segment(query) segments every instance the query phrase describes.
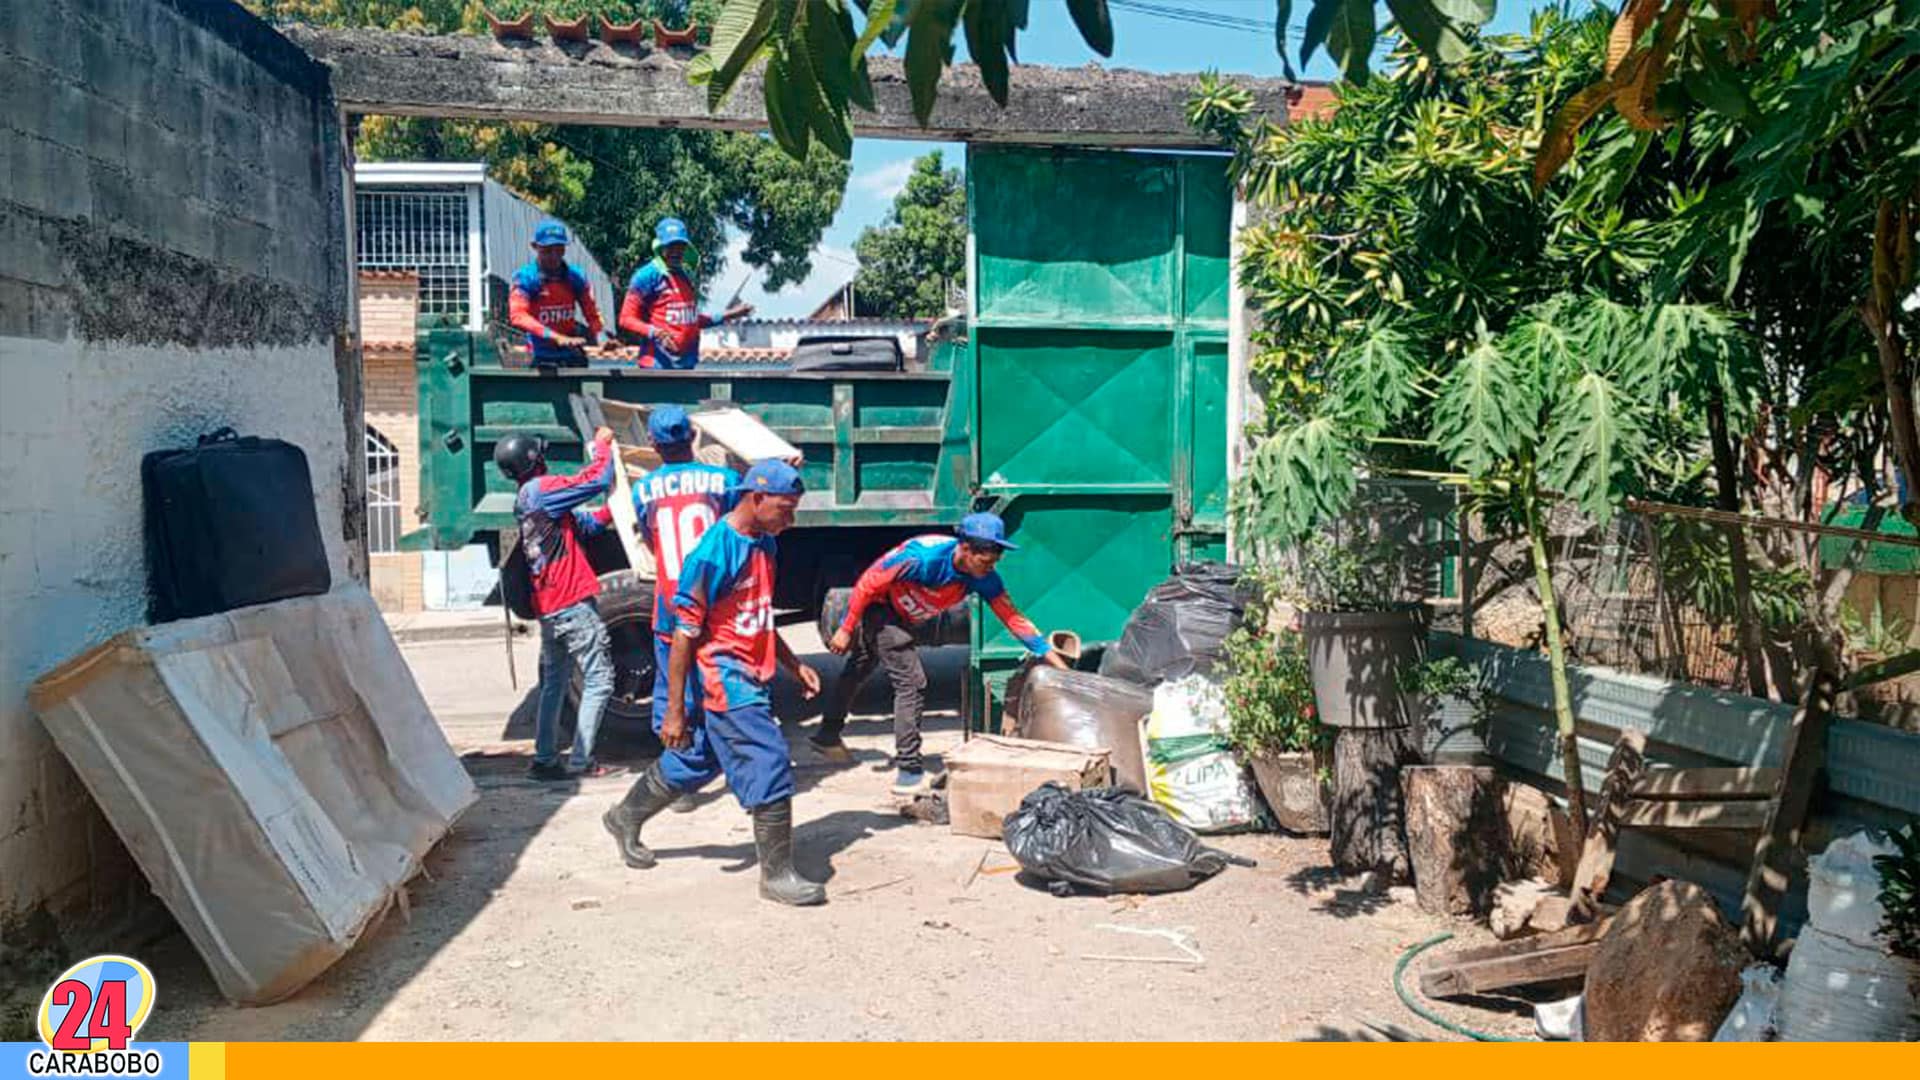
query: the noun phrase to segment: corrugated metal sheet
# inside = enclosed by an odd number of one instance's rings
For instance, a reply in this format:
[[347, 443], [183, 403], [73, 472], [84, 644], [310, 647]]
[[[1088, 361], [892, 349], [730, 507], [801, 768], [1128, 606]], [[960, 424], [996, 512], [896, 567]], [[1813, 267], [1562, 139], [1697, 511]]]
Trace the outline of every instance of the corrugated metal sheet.
[[[493, 179], [484, 180], [482, 196], [484, 271], [489, 279], [497, 279], [499, 285], [489, 285], [488, 296], [504, 295], [514, 271], [531, 258], [530, 241], [535, 226], [552, 215], [517, 196]], [[569, 261], [587, 277], [591, 290], [609, 329], [614, 325], [617, 315], [613, 282], [592, 253], [577, 241], [569, 247]], [[504, 310], [489, 315], [504, 319]]]
[[[1597, 793], [1618, 731], [1631, 727], [1647, 734], [1650, 760], [1666, 766], [1779, 765], [1794, 706], [1612, 670], [1575, 666], [1568, 672], [1579, 733], [1579, 754], [1587, 790]], [[1920, 813], [1920, 736], [1850, 718], [1839, 718], [1831, 726], [1828, 739], [1828, 790], [1817, 805], [1808, 845], [1816, 851], [1832, 836], [1861, 827], [1888, 827]], [[1431, 637], [1434, 655], [1459, 655], [1479, 668], [1496, 697], [1486, 742], [1495, 757], [1519, 773], [1558, 789], [1565, 776], [1555, 744], [1549, 664], [1543, 655], [1437, 632]], [[1740, 834], [1679, 834], [1637, 830], [1623, 835], [1619, 856], [1620, 876], [1634, 884], [1658, 875], [1685, 877], [1711, 889], [1729, 910], [1737, 907], [1751, 853], [1751, 839]], [[1797, 899], [1785, 912], [1790, 922], [1801, 917]]]

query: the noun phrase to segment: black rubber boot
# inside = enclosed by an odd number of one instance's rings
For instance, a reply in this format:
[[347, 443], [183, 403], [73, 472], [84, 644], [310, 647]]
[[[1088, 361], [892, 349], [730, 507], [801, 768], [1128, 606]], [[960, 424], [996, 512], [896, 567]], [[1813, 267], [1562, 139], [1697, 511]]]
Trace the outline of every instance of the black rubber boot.
[[752, 812], [753, 826], [760, 870], [760, 896], [789, 906], [807, 906], [824, 904], [826, 897], [824, 886], [801, 876], [793, 867], [792, 806], [790, 799], [754, 808]]
[[643, 824], [678, 798], [680, 793], [666, 783], [657, 760], [637, 779], [621, 802], [608, 810], [603, 816], [603, 825], [617, 839], [622, 859], [628, 867], [639, 869], [651, 868], [657, 861], [655, 854], [641, 842], [640, 833]]

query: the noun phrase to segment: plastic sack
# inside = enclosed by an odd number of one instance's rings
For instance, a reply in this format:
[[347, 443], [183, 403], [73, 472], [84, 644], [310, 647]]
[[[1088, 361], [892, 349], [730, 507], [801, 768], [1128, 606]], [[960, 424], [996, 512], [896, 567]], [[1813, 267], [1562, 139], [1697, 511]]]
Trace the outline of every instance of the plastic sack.
[[1153, 707], [1147, 723], [1147, 766], [1149, 794], [1178, 821], [1199, 833], [1237, 832], [1262, 825], [1263, 806], [1244, 765], [1236, 758], [1227, 739], [1228, 725], [1224, 697], [1219, 687], [1202, 676], [1195, 675], [1154, 688]]
[[1880, 879], [1871, 859], [1897, 850], [1890, 844], [1860, 831], [1838, 839], [1809, 863], [1809, 920], [1795, 942], [1781, 987], [1778, 1005], [1778, 1031], [1781, 1041], [1920, 1041], [1920, 1003], [1914, 988], [1920, 981], [1920, 963], [1889, 954], [1875, 934], [1885, 915], [1878, 898]]
[[1538, 1003], [1535, 1008], [1536, 1034], [1542, 1041], [1584, 1041], [1585, 1016], [1584, 1011], [1584, 994], [1556, 1001]]
[[1722, 1022], [1714, 1037], [1714, 1042], [1764, 1042], [1773, 1039], [1781, 981], [1781, 972], [1770, 964], [1756, 964], [1741, 971], [1743, 990], [1732, 1010]]
[[1074, 792], [1049, 781], [1026, 796], [1016, 811], [1005, 818], [1002, 831], [1008, 850], [1024, 870], [1049, 882], [1049, 888], [1057, 895], [1069, 895], [1077, 888], [1098, 893], [1156, 893], [1184, 890], [1220, 872], [1229, 864], [1252, 866], [1254, 861], [1202, 845], [1194, 833], [1171, 819], [1161, 808], [1138, 796], [1108, 787]]
[[1239, 570], [1222, 563], [1187, 563], [1176, 568], [1173, 576], [1154, 587], [1126, 623], [1120, 641], [1104, 653], [1098, 673], [1147, 686], [1211, 670], [1221, 657], [1224, 640], [1239, 626], [1251, 595], [1238, 584]]
[[1141, 795], [1149, 792], [1140, 728], [1153, 706], [1153, 694], [1141, 686], [1092, 673], [1038, 665], [1025, 675], [1013, 736], [1093, 749], [1109, 749], [1116, 785]]

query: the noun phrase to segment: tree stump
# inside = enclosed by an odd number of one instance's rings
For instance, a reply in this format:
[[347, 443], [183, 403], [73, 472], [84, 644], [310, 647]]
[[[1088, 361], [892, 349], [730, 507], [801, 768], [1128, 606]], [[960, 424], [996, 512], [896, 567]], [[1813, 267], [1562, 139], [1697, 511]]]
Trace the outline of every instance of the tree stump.
[[1347, 875], [1377, 871], [1388, 883], [1405, 884], [1413, 872], [1407, 848], [1404, 801], [1400, 779], [1400, 767], [1419, 761], [1419, 743], [1414, 727], [1339, 728], [1333, 746], [1334, 793], [1330, 816], [1331, 855], [1334, 868]]
[[1484, 766], [1424, 765], [1404, 768], [1400, 773], [1405, 798], [1408, 848], [1419, 907], [1431, 913], [1456, 916], [1479, 915], [1491, 909], [1494, 890], [1504, 881], [1509, 860], [1501, 782], [1493, 768]]

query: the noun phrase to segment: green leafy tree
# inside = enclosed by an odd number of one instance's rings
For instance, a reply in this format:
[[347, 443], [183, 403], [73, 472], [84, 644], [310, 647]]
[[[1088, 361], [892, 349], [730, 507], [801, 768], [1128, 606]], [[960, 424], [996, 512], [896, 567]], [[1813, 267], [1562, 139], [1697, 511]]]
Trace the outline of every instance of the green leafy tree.
[[[360, 120], [355, 151], [364, 160], [482, 160], [495, 178], [549, 212], [574, 224], [582, 242], [619, 275], [650, 258], [653, 227], [660, 216], [675, 215], [686, 221], [696, 247], [707, 254], [694, 269], [703, 286], [720, 270], [720, 252], [730, 232], [745, 239], [744, 259], [771, 289], [804, 280], [811, 271], [811, 254], [839, 207], [848, 175], [848, 164], [821, 149], [796, 160], [763, 137], [746, 133], [459, 121], [375, 116]], [[475, 0], [248, 0], [249, 6], [271, 18], [335, 26], [369, 26], [425, 32], [485, 32], [482, 6]], [[580, 11], [606, 12], [618, 20], [655, 10], [648, 3], [618, 5], [591, 0]], [[694, 19], [715, 9], [705, 0], [690, 5]]]
[[1469, 487], [1484, 510], [1506, 516], [1527, 536], [1545, 619], [1557, 723], [1575, 808], [1580, 806], [1571, 703], [1547, 538], [1547, 511], [1566, 500], [1603, 522], [1677, 450], [1696, 449], [1706, 435], [1705, 404], [1717, 398], [1739, 424], [1751, 417], [1760, 381], [1752, 342], [1726, 314], [1702, 303], [1656, 301], [1653, 280], [1683, 207], [1663, 176], [1635, 174], [1614, 200], [1587, 199], [1575, 176], [1536, 197], [1528, 148], [1557, 103], [1589, 81], [1604, 60], [1606, 17], [1538, 16], [1531, 33], [1479, 43], [1455, 64], [1441, 69], [1406, 51], [1392, 75], [1345, 89], [1331, 118], [1279, 128], [1249, 119], [1250, 97], [1214, 79], [1204, 83], [1192, 102], [1191, 117], [1236, 148], [1236, 173], [1260, 220], [1243, 234], [1242, 280], [1259, 315], [1257, 368], [1275, 385], [1270, 432], [1255, 448], [1233, 501], [1235, 527], [1253, 552], [1296, 541], [1350, 508], [1358, 467], [1429, 475]]
[[915, 160], [911, 174], [883, 224], [864, 229], [854, 246], [860, 265], [853, 285], [859, 315], [895, 318], [937, 318], [947, 313], [950, 288], [964, 282], [966, 245], [966, 190], [959, 171], [942, 169], [942, 152], [934, 151]]

